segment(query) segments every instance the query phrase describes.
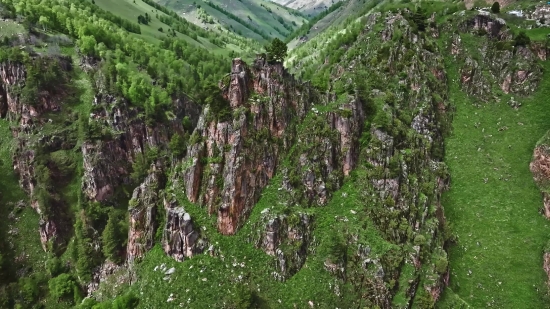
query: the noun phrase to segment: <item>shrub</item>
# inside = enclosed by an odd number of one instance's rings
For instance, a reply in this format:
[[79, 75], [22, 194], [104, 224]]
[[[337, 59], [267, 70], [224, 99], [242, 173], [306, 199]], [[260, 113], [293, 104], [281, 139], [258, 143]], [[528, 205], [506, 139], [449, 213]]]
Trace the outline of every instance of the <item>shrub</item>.
[[525, 31], [522, 31], [514, 38], [515, 46], [526, 46], [530, 44], [530, 38], [526, 33]]
[[436, 271], [440, 274], [444, 274], [447, 270], [448, 262], [446, 258], [445, 257], [441, 257], [436, 261], [435, 266]]
[[50, 279], [48, 284], [51, 296], [58, 299], [63, 299], [73, 294], [73, 291], [76, 286], [74, 279], [69, 274], [65, 273], [54, 278]]

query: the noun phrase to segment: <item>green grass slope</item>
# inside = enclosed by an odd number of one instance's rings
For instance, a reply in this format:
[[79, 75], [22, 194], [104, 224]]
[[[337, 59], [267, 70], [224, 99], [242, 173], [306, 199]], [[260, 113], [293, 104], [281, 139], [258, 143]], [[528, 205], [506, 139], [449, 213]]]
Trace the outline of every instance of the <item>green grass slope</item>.
[[320, 13], [327, 8], [336, 3], [343, 0], [270, 0], [277, 3], [300, 11], [308, 15], [314, 16]]
[[[168, 17], [167, 14], [140, 0], [136, 1], [130, 0], [96, 0], [95, 4], [101, 8], [108, 11], [133, 23], [137, 23], [139, 15], [145, 16], [146, 12], [150, 16], [151, 20], [147, 25], [140, 24], [141, 34], [131, 33], [131, 35], [138, 37], [150, 43], [156, 44], [169, 35], [168, 30], [172, 28], [159, 19]], [[176, 31], [177, 38], [183, 39], [193, 46], [206, 49], [207, 51], [219, 54], [228, 55], [232, 53], [244, 55], [242, 54], [252, 53], [252, 49], [258, 49], [257, 44], [238, 35], [226, 35], [225, 39], [227, 44], [221, 44], [214, 40], [219, 39], [219, 34], [195, 31], [188, 29], [188, 33], [184, 34]], [[227, 33], [227, 31], [219, 31], [222, 33]]]
[[[523, 105], [516, 111], [505, 103], [510, 96], [503, 96], [500, 103], [495, 102], [476, 107], [472, 100], [461, 92], [457, 83], [451, 84], [451, 94], [457, 108], [453, 122], [454, 131], [446, 144], [446, 162], [449, 167], [452, 178], [451, 190], [444, 195], [444, 205], [447, 217], [457, 238], [457, 245], [450, 248], [450, 285], [440, 304], [440, 308], [456, 308], [457, 303], [468, 304], [473, 308], [549, 308], [546, 293], [545, 275], [542, 269], [542, 251], [548, 238], [550, 226], [539, 211], [542, 205], [541, 194], [534, 182], [529, 167], [533, 150], [538, 140], [550, 127], [547, 112], [550, 108], [550, 63], [544, 62], [545, 75], [537, 93], [530, 98], [518, 99]], [[451, 79], [455, 80], [459, 75], [452, 59], [448, 59], [447, 68]], [[498, 131], [505, 125], [509, 130]]]
[[[220, 27], [230, 30], [238, 34], [258, 40], [263, 41], [277, 37], [282, 40], [293, 31], [307, 21], [305, 17], [298, 12], [281, 6], [271, 2], [262, 0], [234, 0], [230, 1], [216, 0], [207, 1], [201, 0], [155, 0], [160, 4], [172, 9], [192, 23], [216, 31], [220, 31]], [[208, 2], [214, 5], [208, 5]]]

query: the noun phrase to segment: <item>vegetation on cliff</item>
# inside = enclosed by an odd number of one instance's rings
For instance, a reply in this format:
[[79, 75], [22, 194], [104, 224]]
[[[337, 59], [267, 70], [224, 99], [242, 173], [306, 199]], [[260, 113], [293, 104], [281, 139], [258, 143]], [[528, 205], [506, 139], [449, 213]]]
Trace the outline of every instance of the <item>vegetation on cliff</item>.
[[[547, 75], [545, 30], [531, 29], [504, 14], [464, 10], [463, 3], [436, 1], [342, 1], [298, 29], [306, 17], [295, 11], [260, 1], [173, 3], [169, 1], [76, 1], [0, 0], [3, 23], [8, 27], [0, 49], [0, 215], [10, 220], [0, 227], [0, 308], [291, 308], [295, 307], [390, 308], [544, 307], [548, 302], [542, 260], [548, 238], [545, 221], [537, 212], [542, 202], [526, 167], [536, 142], [548, 128], [545, 117]], [[547, 139], [541, 139], [531, 169], [546, 195], [544, 177]], [[300, 38], [301, 44], [289, 51], [283, 38]], [[232, 11], [236, 7], [245, 8], [255, 15]], [[184, 17], [162, 4], [190, 14]]]

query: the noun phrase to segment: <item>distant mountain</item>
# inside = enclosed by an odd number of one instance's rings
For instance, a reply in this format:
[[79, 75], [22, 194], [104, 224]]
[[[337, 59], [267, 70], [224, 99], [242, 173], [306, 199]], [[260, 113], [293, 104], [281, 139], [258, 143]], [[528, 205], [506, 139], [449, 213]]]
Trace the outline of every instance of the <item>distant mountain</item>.
[[286, 7], [298, 10], [303, 13], [309, 15], [317, 15], [337, 2], [341, 1], [343, 0], [270, 0], [273, 2], [277, 3]]

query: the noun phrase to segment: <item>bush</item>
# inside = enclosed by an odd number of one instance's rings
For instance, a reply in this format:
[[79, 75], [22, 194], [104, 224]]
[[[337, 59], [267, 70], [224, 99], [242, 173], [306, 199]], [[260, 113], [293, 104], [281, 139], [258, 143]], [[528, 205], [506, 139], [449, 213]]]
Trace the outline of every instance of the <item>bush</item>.
[[446, 258], [442, 256], [435, 262], [435, 268], [436, 272], [440, 274], [444, 274], [447, 270], [448, 262], [447, 258]]
[[526, 33], [525, 31], [522, 31], [514, 38], [515, 46], [526, 46], [530, 44], [530, 38]]
[[139, 302], [139, 298], [138, 298], [134, 295], [130, 293], [119, 297], [114, 300], [112, 307], [114, 309], [131, 309], [136, 308]]
[[51, 296], [57, 299], [63, 299], [69, 296], [73, 295], [73, 291], [76, 286], [76, 284], [70, 274], [64, 273], [54, 278], [50, 279], [48, 284]]
[[59, 258], [55, 256], [51, 256], [46, 262], [46, 270], [50, 275], [51, 277], [55, 277], [64, 272], [65, 268], [60, 258]]

